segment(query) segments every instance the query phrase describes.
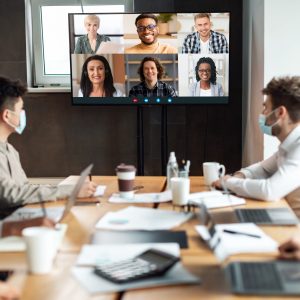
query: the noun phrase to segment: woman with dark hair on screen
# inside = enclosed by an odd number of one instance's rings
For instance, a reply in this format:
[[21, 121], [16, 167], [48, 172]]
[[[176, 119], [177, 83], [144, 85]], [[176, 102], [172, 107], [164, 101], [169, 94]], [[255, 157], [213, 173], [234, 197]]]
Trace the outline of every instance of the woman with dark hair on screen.
[[201, 57], [198, 61], [195, 68], [196, 78], [197, 82], [192, 84], [189, 89], [189, 96], [224, 96], [224, 92], [222, 86], [216, 82], [216, 77], [217, 73], [215, 64], [213, 60], [209, 57]]
[[82, 71], [80, 85], [80, 89], [77, 97], [123, 97], [122, 92], [115, 88], [113, 82], [113, 78], [110, 66], [107, 60], [104, 56], [94, 55], [87, 58], [82, 67]]

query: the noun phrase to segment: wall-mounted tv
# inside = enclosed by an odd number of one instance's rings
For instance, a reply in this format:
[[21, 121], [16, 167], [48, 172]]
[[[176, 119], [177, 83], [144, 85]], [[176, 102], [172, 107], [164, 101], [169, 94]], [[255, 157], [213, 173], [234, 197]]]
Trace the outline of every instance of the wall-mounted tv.
[[72, 99], [74, 105], [123, 105], [170, 104], [228, 104], [230, 94], [229, 81], [230, 65], [229, 61], [230, 43], [230, 12], [180, 13], [145, 13], [141, 14], [119, 13], [95, 13], [69, 14], [69, 29]]

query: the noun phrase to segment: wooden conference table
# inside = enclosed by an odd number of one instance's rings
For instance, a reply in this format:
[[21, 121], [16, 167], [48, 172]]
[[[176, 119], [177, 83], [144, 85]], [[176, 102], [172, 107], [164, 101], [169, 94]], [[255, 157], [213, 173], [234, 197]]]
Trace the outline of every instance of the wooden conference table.
[[[116, 211], [129, 205], [108, 203], [108, 198], [112, 193], [117, 191], [117, 179], [113, 176], [94, 176], [93, 181], [107, 186], [104, 197], [99, 198], [100, 204], [92, 204], [78, 205], [73, 207], [71, 212], [63, 221], [68, 224], [68, 229], [62, 245], [56, 258], [52, 273], [45, 275], [32, 275], [27, 273], [25, 253], [0, 253], [0, 265], [2, 270], [15, 270], [9, 281], [22, 290], [22, 300], [93, 300], [100, 299], [104, 300], [119, 299], [129, 300], [166, 299], [214, 299], [218, 300], [249, 299], [262, 299], [258, 296], [238, 296], [231, 294], [221, 266], [212, 253], [201, 240], [193, 227], [199, 223], [197, 216], [174, 230], [186, 230], [188, 236], [189, 248], [181, 250], [181, 258], [184, 266], [192, 273], [202, 279], [202, 283], [197, 285], [186, 285], [170, 286], [127, 291], [123, 293], [118, 293], [89, 295], [76, 279], [70, 273], [83, 244], [89, 243], [91, 235], [95, 231], [94, 225], [107, 211]], [[299, 231], [298, 226], [263, 226], [263, 230], [277, 241], [282, 242]], [[164, 189], [165, 177], [136, 177], [136, 184], [145, 186], [140, 192], [158, 192]], [[278, 253], [269, 253], [267, 254], [246, 254], [233, 256], [229, 260], [236, 260], [241, 259], [246, 260], [275, 259]], [[246, 207], [278, 207], [287, 205], [284, 200], [274, 203], [270, 203], [251, 200], [247, 200]], [[207, 190], [203, 183], [203, 177], [191, 177], [191, 192], [197, 192]], [[158, 207], [162, 209], [172, 209], [172, 204], [164, 203]], [[139, 206], [153, 207], [153, 204], [139, 204]], [[60, 202], [46, 204], [53, 207]], [[268, 299], [281, 299], [281, 297], [268, 297]], [[232, 208], [218, 209], [223, 212]], [[297, 297], [289, 297], [289, 299], [300, 299]]]

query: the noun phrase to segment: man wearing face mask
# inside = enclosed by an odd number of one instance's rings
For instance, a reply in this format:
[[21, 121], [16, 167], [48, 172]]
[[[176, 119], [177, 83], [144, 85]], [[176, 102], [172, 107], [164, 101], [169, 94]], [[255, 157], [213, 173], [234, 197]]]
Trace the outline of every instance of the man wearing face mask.
[[[10, 135], [15, 132], [21, 135], [26, 125], [26, 115], [23, 106], [23, 101], [22, 97], [27, 91], [26, 87], [19, 81], [13, 81], [4, 77], [0, 77], [0, 209], [22, 205], [28, 203], [38, 202], [40, 197], [44, 200], [54, 200], [60, 198], [64, 198], [68, 196], [73, 188], [72, 186], [33, 185], [29, 183], [28, 179], [21, 165], [18, 152], [7, 140]], [[91, 197], [95, 191], [96, 185], [92, 182], [86, 182], [79, 193], [79, 197]]]
[[[300, 216], [300, 76], [290, 77], [273, 78], [262, 92], [266, 97], [262, 113], [259, 117], [259, 124], [261, 129], [264, 134], [272, 135], [277, 137], [281, 143], [277, 152], [267, 159], [235, 172], [233, 176], [226, 175], [223, 179], [223, 184], [229, 189], [239, 195], [246, 197], [255, 198], [260, 200], [273, 201], [278, 200], [285, 197], [298, 216]], [[222, 188], [222, 180], [218, 180], [212, 184], [218, 188]]]

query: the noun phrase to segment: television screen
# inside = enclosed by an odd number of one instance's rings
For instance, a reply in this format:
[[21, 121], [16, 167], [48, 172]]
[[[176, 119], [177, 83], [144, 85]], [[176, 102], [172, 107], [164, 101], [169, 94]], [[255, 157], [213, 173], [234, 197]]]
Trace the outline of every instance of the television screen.
[[96, 13], [69, 14], [69, 29], [72, 101], [73, 105], [82, 105], [179, 104], [205, 104], [228, 103], [230, 91], [229, 87], [230, 13], [226, 12], [200, 13], [146, 13], [142, 14], [116, 13]]

